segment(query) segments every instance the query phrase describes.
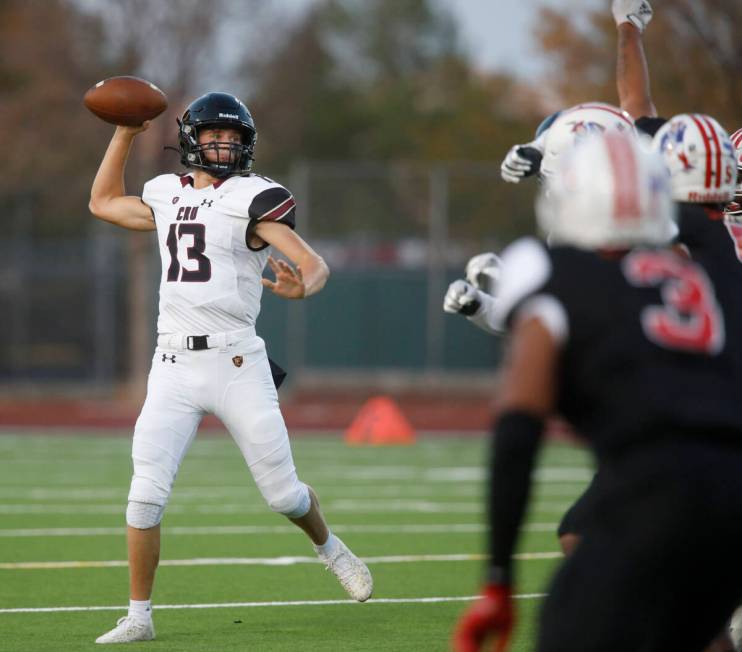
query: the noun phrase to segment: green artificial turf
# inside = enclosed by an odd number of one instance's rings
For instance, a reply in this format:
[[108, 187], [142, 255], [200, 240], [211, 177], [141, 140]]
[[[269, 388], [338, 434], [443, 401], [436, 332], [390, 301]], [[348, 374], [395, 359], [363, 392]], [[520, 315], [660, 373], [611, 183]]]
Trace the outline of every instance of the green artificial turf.
[[[404, 602], [351, 604], [333, 576], [317, 563], [265, 565], [257, 560], [314, 556], [309, 541], [284, 518], [267, 510], [234, 444], [227, 436], [197, 440], [182, 466], [163, 525], [162, 560], [247, 559], [254, 562], [160, 567], [153, 599], [157, 639], [132, 649], [195, 651], [369, 650], [430, 652], [448, 650], [451, 629], [467, 602], [413, 602], [422, 598], [449, 598], [475, 595], [481, 578], [484, 529], [482, 501], [486, 440], [474, 438], [426, 438], [409, 447], [349, 447], [336, 437], [301, 437], [292, 443], [300, 478], [315, 487], [330, 525], [357, 554], [367, 559], [375, 580], [374, 599], [398, 599]], [[125, 561], [124, 512], [130, 474], [129, 439], [99, 433], [59, 435], [7, 432], [0, 436], [0, 577], [0, 650], [29, 652], [101, 649], [93, 640], [112, 627], [125, 610], [6, 612], [10, 609], [121, 606], [127, 603], [127, 567], [85, 567], [85, 562]], [[557, 552], [555, 528], [564, 510], [586, 486], [592, 470], [586, 452], [564, 445], [549, 445], [541, 454], [528, 520], [518, 547], [521, 552]], [[518, 594], [544, 593], [558, 558], [518, 561]], [[518, 623], [512, 651], [530, 651], [535, 633], [539, 598], [518, 599]], [[73, 568], [13, 568], [19, 562], [84, 562]], [[206, 608], [161, 608], [167, 606], [246, 603], [279, 603], [261, 606], [213, 606]], [[280, 603], [338, 601], [344, 603], [291, 605]], [[108, 529], [101, 534], [80, 532], [79, 528]], [[424, 561], [422, 555], [441, 555], [445, 559]]]

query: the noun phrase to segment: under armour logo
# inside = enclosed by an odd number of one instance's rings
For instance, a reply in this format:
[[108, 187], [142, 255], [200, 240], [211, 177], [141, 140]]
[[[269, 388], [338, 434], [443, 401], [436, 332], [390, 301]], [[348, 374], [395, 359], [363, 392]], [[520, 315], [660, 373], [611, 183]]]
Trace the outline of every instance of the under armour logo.
[[214, 200], [209, 200], [203, 199], [205, 200], [202, 200], [201, 206], [206, 206], [210, 208], [212, 205]]
[[162, 362], [165, 362], [169, 360], [173, 365], [176, 361], [176, 357], [174, 354], [170, 356], [166, 355], [167, 354], [162, 354]]

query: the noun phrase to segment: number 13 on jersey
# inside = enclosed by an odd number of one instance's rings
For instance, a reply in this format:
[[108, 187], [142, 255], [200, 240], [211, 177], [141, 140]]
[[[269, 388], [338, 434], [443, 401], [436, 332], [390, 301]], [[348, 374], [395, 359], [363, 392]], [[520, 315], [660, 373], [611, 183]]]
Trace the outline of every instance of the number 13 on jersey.
[[[172, 223], [169, 228], [166, 244], [170, 254], [170, 263], [167, 273], [167, 282], [208, 282], [211, 277], [211, 262], [205, 254], [206, 240], [206, 225], [199, 223], [181, 223]], [[195, 269], [191, 269], [181, 265], [178, 259], [179, 247], [184, 247], [187, 259], [196, 263]]]

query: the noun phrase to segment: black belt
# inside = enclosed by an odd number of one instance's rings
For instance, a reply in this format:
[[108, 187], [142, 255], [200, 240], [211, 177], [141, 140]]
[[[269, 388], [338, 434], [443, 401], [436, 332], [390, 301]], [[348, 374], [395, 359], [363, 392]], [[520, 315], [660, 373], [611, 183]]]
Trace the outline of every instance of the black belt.
[[208, 335], [199, 335], [197, 336], [187, 336], [186, 341], [186, 349], [196, 351], [205, 350], [209, 348], [208, 343]]

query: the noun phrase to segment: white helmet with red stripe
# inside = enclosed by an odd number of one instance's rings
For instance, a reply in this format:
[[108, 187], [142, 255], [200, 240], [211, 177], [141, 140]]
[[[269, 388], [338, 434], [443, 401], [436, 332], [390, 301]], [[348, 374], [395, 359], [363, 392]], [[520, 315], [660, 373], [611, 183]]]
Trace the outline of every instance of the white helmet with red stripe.
[[734, 147], [726, 132], [714, 118], [701, 114], [683, 114], [672, 117], [655, 135], [653, 145], [656, 150], [660, 152], [670, 172], [673, 196], [676, 201], [691, 203], [727, 203], [734, 197], [737, 173], [737, 164]]
[[561, 156], [554, 174], [547, 178], [536, 204], [539, 225], [548, 234], [550, 245], [566, 244], [588, 249], [623, 249], [642, 244], [658, 245], [667, 243], [678, 233], [675, 221], [675, 205], [671, 197], [670, 183], [664, 163], [658, 154], [641, 145], [638, 139], [628, 134], [611, 131], [586, 138]]
[[569, 149], [578, 141], [595, 132], [604, 133], [615, 131], [636, 135], [633, 121], [629, 114], [617, 107], [608, 104], [597, 102], [589, 102], [574, 106], [561, 112], [558, 117], [547, 130], [544, 145], [544, 153], [540, 171], [543, 176], [548, 177], [555, 172], [559, 156], [565, 151]]
[[728, 216], [732, 216], [736, 218], [742, 218], [742, 129], [738, 129], [731, 136], [732, 143], [736, 149], [737, 170], [737, 174], [735, 196], [732, 202], [727, 205], [725, 211]]

